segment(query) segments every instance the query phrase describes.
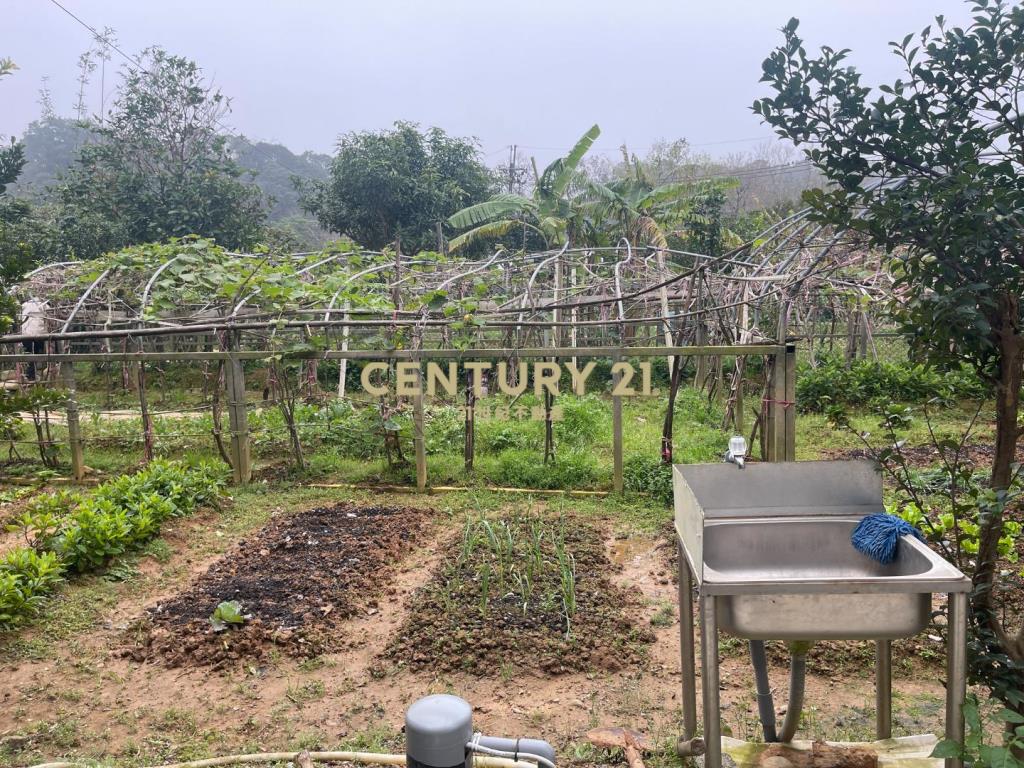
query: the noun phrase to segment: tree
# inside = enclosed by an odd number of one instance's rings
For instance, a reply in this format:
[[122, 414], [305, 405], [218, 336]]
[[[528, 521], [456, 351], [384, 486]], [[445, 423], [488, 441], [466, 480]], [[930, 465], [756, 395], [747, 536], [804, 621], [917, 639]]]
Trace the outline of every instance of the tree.
[[[36, 219], [29, 204], [12, 198], [8, 193], [8, 189], [17, 179], [25, 164], [24, 145], [13, 140], [6, 146], [0, 146], [0, 333], [5, 332], [11, 328], [18, 314], [18, 304], [10, 294], [10, 290], [35, 262], [43, 244], [48, 240], [50, 233], [46, 227]], [[10, 59], [0, 59], [0, 79], [12, 73], [17, 68]]]
[[499, 238], [520, 227], [526, 227], [542, 236], [548, 246], [564, 243], [576, 244], [583, 233], [585, 217], [581, 199], [575, 199], [570, 187], [577, 178], [582, 160], [600, 134], [600, 127], [595, 124], [577, 142], [567, 155], [552, 162], [537, 179], [531, 197], [506, 193], [498, 194], [486, 201], [465, 207], [447, 219], [451, 226], [460, 229], [472, 228], [452, 240], [451, 249], [457, 250], [479, 241]]
[[636, 246], [654, 245], [660, 248], [669, 248], [671, 240], [689, 250], [716, 256], [720, 252], [722, 239], [721, 212], [725, 199], [725, 190], [735, 187], [739, 183], [730, 179], [710, 181], [677, 181], [658, 184], [653, 181], [647, 166], [634, 155], [630, 156], [623, 147], [623, 167], [628, 168], [628, 172], [608, 182], [586, 181], [582, 195], [592, 201], [590, 214], [594, 231], [603, 234], [602, 244], [613, 244], [623, 236]]
[[468, 139], [452, 137], [437, 127], [421, 132], [414, 123], [396, 122], [393, 129], [376, 132], [350, 132], [340, 139], [336, 156], [332, 159], [329, 180], [302, 183], [302, 206], [329, 230], [344, 235], [369, 248], [380, 250], [400, 236], [404, 250], [435, 249], [437, 240], [436, 227], [458, 209], [487, 198], [492, 184], [491, 174], [480, 161], [476, 144]]
[[77, 160], [56, 189], [57, 223], [66, 237], [66, 246], [77, 258], [87, 258], [131, 244], [193, 234], [210, 237], [229, 248], [249, 248], [259, 239], [266, 216], [266, 202], [258, 187], [242, 180], [243, 172], [229, 152], [219, 121], [229, 110], [229, 102], [223, 94], [205, 81], [200, 68], [191, 60], [169, 54], [159, 48], [149, 48], [142, 54], [143, 67], [127, 70], [115, 101], [103, 124], [94, 127], [97, 140], [81, 146]]
[[19, 140], [24, 147], [26, 166], [10, 192], [19, 196], [39, 199], [44, 197], [48, 187], [58, 183], [60, 176], [66, 173], [75, 163], [82, 146], [89, 141], [95, 141], [96, 137], [90, 125], [70, 118], [65, 118], [50, 114], [32, 122]]
[[1024, 712], [1024, 626], [1011, 632], [994, 602], [997, 554], [1008, 503], [1017, 492], [1015, 453], [1021, 429], [1018, 423], [1024, 342], [1021, 330], [1021, 303], [1024, 286], [1024, 117], [1019, 110], [1024, 74], [1024, 9], [989, 0], [972, 0], [973, 22], [968, 28], [948, 27], [940, 16], [934, 26], [891, 45], [906, 71], [903, 77], [873, 93], [845, 61], [848, 51], [823, 47], [817, 56], [806, 53], [795, 18], [783, 28], [784, 42], [763, 63], [764, 78], [776, 95], [758, 100], [752, 108], [782, 135], [796, 142], [833, 185], [803, 195], [818, 221], [864, 233], [872, 245], [891, 253], [891, 268], [897, 279], [894, 311], [906, 331], [914, 353], [936, 364], [967, 363], [992, 384], [996, 398], [996, 445], [990, 473], [991, 496], [979, 499], [979, 544], [970, 606], [974, 633], [973, 675], [1016, 712]]

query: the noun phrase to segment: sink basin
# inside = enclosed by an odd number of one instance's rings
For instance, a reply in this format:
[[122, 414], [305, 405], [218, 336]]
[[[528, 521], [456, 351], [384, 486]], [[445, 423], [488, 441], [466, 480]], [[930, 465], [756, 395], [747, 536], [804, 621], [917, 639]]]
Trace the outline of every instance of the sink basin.
[[708, 594], [720, 594], [718, 604], [720, 628], [737, 637], [753, 639], [890, 639], [911, 636], [925, 628], [930, 616], [932, 590], [944, 579], [956, 584], [963, 576], [912, 536], [901, 539], [896, 561], [885, 566], [855, 550], [849, 540], [859, 518], [802, 517], [789, 519], [723, 521], [707, 525], [704, 530], [704, 586]]
[[716, 597], [719, 627], [735, 636], [750, 639], [892, 639], [914, 635], [928, 625], [932, 593], [966, 592], [970, 583], [958, 570], [913, 537], [902, 537], [894, 563], [885, 566], [855, 550], [850, 541], [853, 529], [865, 515], [882, 510], [881, 480], [874, 467], [863, 462], [809, 462], [757, 465], [741, 470], [729, 465], [676, 466], [676, 530], [701, 594]]
[[[850, 534], [864, 516], [883, 511], [882, 482], [878, 468], [864, 461], [754, 463], [742, 469], [732, 464], [676, 465], [673, 470], [675, 528], [679, 558], [680, 651], [684, 732], [676, 750], [682, 755], [694, 755], [697, 720], [693, 597], [695, 587], [699, 598], [705, 766], [722, 768], [719, 648], [719, 630], [750, 640], [873, 640], [875, 645], [876, 735], [880, 740], [891, 737], [892, 640], [917, 634], [929, 622], [933, 593], [943, 593], [948, 601], [946, 738], [962, 743], [964, 732], [962, 705], [966, 692], [967, 603], [971, 580], [912, 536], [900, 538], [894, 562], [885, 566], [855, 550]], [[790, 705], [798, 713], [803, 696], [798, 686]], [[946, 758], [945, 768], [964, 768], [962, 759]], [[763, 679], [758, 686], [758, 702], [767, 705]]]

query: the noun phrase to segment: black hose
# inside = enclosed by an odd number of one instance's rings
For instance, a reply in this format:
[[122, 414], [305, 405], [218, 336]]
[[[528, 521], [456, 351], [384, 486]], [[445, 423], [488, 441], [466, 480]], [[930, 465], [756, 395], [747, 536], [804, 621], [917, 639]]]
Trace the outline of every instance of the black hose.
[[766, 743], [777, 742], [775, 710], [770, 686], [765, 649], [765, 644], [763, 640], [749, 640], [749, 648], [755, 679], [757, 695], [757, 707]]

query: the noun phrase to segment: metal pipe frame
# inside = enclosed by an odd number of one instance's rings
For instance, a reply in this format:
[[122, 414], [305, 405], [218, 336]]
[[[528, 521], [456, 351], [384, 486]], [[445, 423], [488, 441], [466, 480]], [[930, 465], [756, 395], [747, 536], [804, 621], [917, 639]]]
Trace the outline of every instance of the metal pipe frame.
[[[948, 593], [947, 685], [945, 723], [945, 737], [960, 744], [964, 744], [965, 732], [963, 712], [963, 705], [967, 690], [966, 681], [967, 610], [968, 593], [964, 592]], [[963, 768], [963, 760], [958, 757], [945, 758], [945, 768]]]
[[701, 593], [700, 598], [702, 689], [703, 693], [703, 725], [705, 745], [705, 768], [722, 768], [720, 697], [720, 683], [718, 649], [717, 608], [717, 600], [715, 596]]
[[876, 738], [880, 740], [892, 738], [892, 677], [891, 654], [891, 640], [885, 639], [876, 641], [875, 653], [876, 663], [875, 671], [876, 703]]
[[691, 740], [696, 736], [697, 720], [695, 660], [694, 624], [693, 615], [693, 577], [681, 541], [677, 536], [678, 576], [678, 594], [681, 668], [681, 695], [683, 715], [683, 740]]

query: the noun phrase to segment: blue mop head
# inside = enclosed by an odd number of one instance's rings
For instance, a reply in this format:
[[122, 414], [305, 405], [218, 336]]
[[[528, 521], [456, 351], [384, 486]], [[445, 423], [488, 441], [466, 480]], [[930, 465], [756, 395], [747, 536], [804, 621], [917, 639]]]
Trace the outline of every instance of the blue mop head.
[[899, 540], [903, 535], [912, 535], [924, 542], [923, 536], [920, 531], [899, 517], [885, 513], [876, 513], [865, 516], [853, 531], [851, 538], [852, 545], [859, 551], [883, 564], [889, 564], [895, 559]]

